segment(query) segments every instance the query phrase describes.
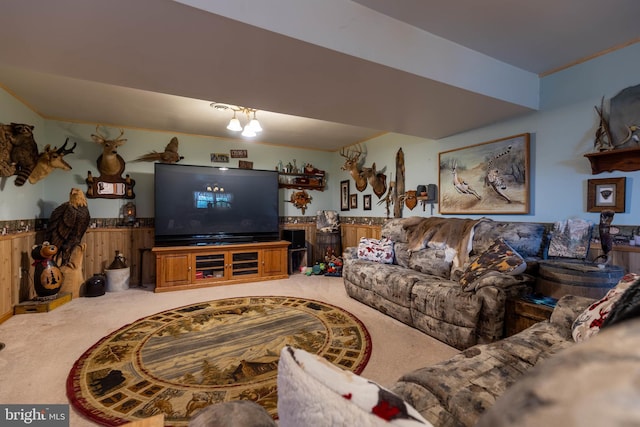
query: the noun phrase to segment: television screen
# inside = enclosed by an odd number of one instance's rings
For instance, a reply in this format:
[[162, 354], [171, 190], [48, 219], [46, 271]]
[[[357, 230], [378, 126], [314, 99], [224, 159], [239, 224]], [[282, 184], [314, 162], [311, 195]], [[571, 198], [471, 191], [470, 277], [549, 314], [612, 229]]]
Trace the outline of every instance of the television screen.
[[155, 229], [156, 245], [210, 244], [230, 242], [277, 240], [279, 232], [278, 191], [278, 172], [273, 171], [155, 163]]

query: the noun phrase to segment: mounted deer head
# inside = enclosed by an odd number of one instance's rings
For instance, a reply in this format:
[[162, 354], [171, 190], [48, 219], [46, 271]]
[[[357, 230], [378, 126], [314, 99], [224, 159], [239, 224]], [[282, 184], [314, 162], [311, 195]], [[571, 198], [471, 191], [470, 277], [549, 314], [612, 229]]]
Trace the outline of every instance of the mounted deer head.
[[31, 184], [34, 184], [44, 178], [55, 168], [67, 171], [73, 169], [64, 159], [65, 155], [73, 153], [73, 152], [77, 144], [76, 142], [71, 149], [66, 149], [68, 138], [67, 138], [62, 146], [58, 150], [55, 146], [52, 150], [48, 143], [45, 147], [45, 151], [39, 155], [38, 160], [28, 179]]
[[341, 170], [348, 170], [355, 183], [356, 189], [361, 192], [365, 189], [367, 185], [367, 181], [365, 177], [363, 177], [360, 169], [359, 162], [360, 156], [363, 154], [361, 146], [359, 144], [352, 149], [348, 149], [342, 148], [340, 152], [341, 156], [346, 158], [344, 165], [341, 168]]
[[124, 169], [125, 163], [121, 156], [118, 155], [117, 148], [125, 143], [128, 139], [122, 138], [124, 132], [121, 128], [119, 137], [112, 139], [107, 139], [107, 137], [100, 134], [99, 129], [99, 124], [96, 127], [96, 134], [91, 135], [92, 139], [103, 147], [102, 155], [98, 158], [97, 163], [98, 169], [102, 175], [116, 176], [120, 176]]
[[362, 169], [361, 176], [367, 179], [373, 190], [374, 194], [379, 198], [384, 194], [387, 188], [386, 177], [384, 173], [377, 171], [375, 162], [370, 168], [364, 167]]

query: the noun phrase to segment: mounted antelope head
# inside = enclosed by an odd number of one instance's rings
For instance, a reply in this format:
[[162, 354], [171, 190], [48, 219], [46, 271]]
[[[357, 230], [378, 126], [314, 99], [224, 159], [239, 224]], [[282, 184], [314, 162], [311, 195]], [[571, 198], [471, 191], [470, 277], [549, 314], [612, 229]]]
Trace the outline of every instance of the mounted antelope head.
[[45, 151], [39, 155], [37, 162], [28, 179], [31, 184], [34, 184], [44, 178], [55, 168], [67, 171], [73, 169], [64, 159], [65, 155], [73, 153], [73, 152], [77, 144], [76, 142], [71, 149], [66, 149], [68, 138], [67, 138], [62, 146], [58, 150], [55, 146], [52, 150], [48, 143], [45, 147]]
[[348, 149], [342, 148], [340, 151], [340, 155], [346, 158], [344, 165], [341, 168], [341, 170], [348, 170], [355, 183], [356, 189], [361, 192], [365, 189], [367, 185], [367, 181], [365, 177], [363, 177], [360, 169], [359, 162], [360, 157], [362, 154], [362, 149], [359, 144], [352, 149]]
[[100, 134], [99, 129], [99, 124], [96, 127], [96, 134], [91, 135], [92, 139], [103, 147], [102, 155], [100, 155], [97, 161], [98, 170], [100, 171], [101, 175], [120, 176], [124, 169], [125, 165], [124, 159], [117, 153], [117, 148], [125, 143], [128, 139], [122, 138], [124, 132], [121, 128], [119, 137], [112, 139], [107, 139], [107, 137]]
[[375, 195], [380, 199], [387, 189], [386, 176], [384, 173], [377, 171], [375, 162], [370, 168], [364, 167], [362, 169], [361, 176], [365, 178], [371, 186]]

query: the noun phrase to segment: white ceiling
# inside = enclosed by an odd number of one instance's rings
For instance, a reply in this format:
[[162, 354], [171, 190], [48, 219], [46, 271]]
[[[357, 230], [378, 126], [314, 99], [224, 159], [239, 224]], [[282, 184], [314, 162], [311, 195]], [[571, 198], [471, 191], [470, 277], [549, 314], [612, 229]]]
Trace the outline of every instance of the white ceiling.
[[539, 0], [535, 1], [471, 0], [322, 0], [180, 0], [3, 0], [0, 19], [0, 85], [46, 118], [220, 137], [237, 137], [224, 128], [232, 114], [212, 110], [208, 104], [215, 101], [257, 108], [264, 132], [254, 139], [262, 143], [332, 150], [390, 131], [425, 138], [440, 138], [536, 110], [539, 76], [640, 40], [640, 3], [636, 0]]

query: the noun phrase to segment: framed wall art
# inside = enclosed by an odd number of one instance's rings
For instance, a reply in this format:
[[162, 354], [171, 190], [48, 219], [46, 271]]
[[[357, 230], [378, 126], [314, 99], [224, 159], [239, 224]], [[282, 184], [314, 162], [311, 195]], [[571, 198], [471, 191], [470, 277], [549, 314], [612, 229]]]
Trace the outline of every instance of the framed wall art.
[[225, 153], [211, 153], [210, 155], [211, 159], [211, 162], [226, 163], [230, 162], [229, 161], [229, 155]]
[[530, 133], [525, 133], [439, 153], [439, 213], [444, 214], [528, 214], [530, 207]]
[[340, 189], [341, 199], [340, 201], [341, 211], [349, 211], [350, 195], [349, 180], [344, 180], [340, 182]]
[[244, 149], [231, 149], [230, 152], [231, 158], [247, 158], [248, 156], [248, 151]]
[[358, 205], [358, 202], [357, 193], [355, 194], [351, 194], [350, 197], [350, 209], [357, 209]]
[[363, 210], [371, 210], [372, 208], [372, 204], [371, 206], [372, 201], [372, 197], [369, 193], [368, 195], [363, 195]]
[[612, 210], [617, 213], [625, 212], [625, 197], [626, 177], [618, 178], [588, 179], [587, 206], [587, 212], [600, 212], [604, 210]]

